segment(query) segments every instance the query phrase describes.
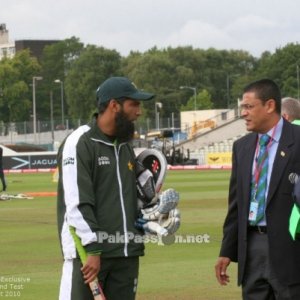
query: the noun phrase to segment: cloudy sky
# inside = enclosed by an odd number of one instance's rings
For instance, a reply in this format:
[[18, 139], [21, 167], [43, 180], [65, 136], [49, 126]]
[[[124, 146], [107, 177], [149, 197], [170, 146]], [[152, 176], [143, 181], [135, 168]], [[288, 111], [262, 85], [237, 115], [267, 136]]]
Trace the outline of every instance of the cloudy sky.
[[218, 49], [243, 49], [258, 57], [264, 51], [274, 52], [276, 48], [282, 47], [291, 42], [296, 43], [300, 41], [300, 0], [294, 0], [58, 0], [0, 0], [0, 23], [5, 23], [8, 30], [11, 41], [23, 39], [63, 39], [75, 36], [86, 44], [93, 44], [116, 50], [122, 55], [127, 56], [131, 50], [137, 50], [143, 52], [155, 46], [159, 48], [183, 46], [187, 45], [204, 49], [211, 47]]

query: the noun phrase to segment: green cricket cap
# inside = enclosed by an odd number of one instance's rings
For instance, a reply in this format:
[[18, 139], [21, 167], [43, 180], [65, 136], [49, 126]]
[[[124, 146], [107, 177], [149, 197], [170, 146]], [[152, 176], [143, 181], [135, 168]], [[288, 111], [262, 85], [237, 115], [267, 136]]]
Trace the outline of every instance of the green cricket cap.
[[98, 88], [96, 92], [97, 99], [98, 105], [109, 101], [112, 99], [126, 98], [135, 100], [142, 101], [150, 100], [156, 96], [154, 94], [138, 90], [134, 83], [126, 77], [111, 77], [104, 81]]

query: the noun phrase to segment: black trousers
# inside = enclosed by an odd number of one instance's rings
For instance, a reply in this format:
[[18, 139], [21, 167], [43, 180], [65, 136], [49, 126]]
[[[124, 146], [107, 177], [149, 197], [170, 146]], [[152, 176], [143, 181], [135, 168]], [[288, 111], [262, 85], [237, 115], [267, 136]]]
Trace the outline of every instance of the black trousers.
[[2, 190], [5, 191], [6, 189], [6, 183], [3, 169], [0, 169], [0, 178], [2, 185]]
[[99, 276], [100, 282], [102, 283], [103, 289], [105, 295], [107, 300], [120, 300], [124, 299], [129, 300], [134, 300], [136, 295], [138, 281], [139, 261], [139, 257], [130, 257], [126, 258], [106, 258], [101, 261], [101, 270]]
[[287, 286], [280, 283], [276, 277], [269, 259], [269, 253], [268, 238], [267, 233], [263, 234], [256, 232], [248, 232], [248, 244], [247, 261], [244, 280], [242, 286], [243, 300], [300, 300], [300, 285]]

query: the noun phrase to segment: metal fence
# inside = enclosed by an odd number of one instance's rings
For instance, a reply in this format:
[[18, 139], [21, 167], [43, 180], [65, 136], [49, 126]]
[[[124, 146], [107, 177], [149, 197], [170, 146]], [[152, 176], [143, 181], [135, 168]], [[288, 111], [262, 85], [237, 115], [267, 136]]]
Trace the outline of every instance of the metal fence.
[[[37, 120], [36, 133], [34, 130], [33, 121], [15, 122], [5, 123], [0, 121], [0, 144], [12, 144], [25, 143], [39, 145], [43, 145], [48, 148], [56, 143], [60, 143], [68, 134], [80, 126], [89, 122], [91, 120], [82, 120], [78, 119], [76, 120], [66, 119], [63, 125], [60, 120], [45, 121]], [[180, 120], [173, 118], [162, 118], [158, 120], [152, 120], [148, 118], [144, 120], [138, 120], [135, 125], [137, 133], [140, 135], [144, 135], [153, 130], [157, 130], [163, 128], [180, 128]]]
[[[68, 134], [80, 126], [89, 122], [91, 120], [79, 120], [65, 119], [64, 125], [60, 120], [54, 120], [50, 121], [45, 121], [37, 120], [36, 133], [34, 130], [33, 121], [15, 122], [5, 123], [0, 121], [0, 144], [6, 145], [23, 143], [28, 144], [39, 145], [48, 150], [57, 150], [59, 145]], [[210, 124], [210, 120], [214, 125], [212, 128], [208, 127], [203, 128], [203, 121], [199, 121], [187, 124], [181, 124], [181, 119], [173, 114], [169, 118], [143, 119], [138, 120], [135, 125], [136, 131], [139, 136], [143, 137], [150, 132], [165, 129], [172, 129], [174, 134], [176, 130], [176, 136], [172, 142], [179, 143], [185, 139], [189, 139], [198, 137], [201, 134], [219, 126], [222, 126], [229, 122], [239, 117], [238, 109], [232, 109], [234, 110], [224, 112], [204, 121]]]

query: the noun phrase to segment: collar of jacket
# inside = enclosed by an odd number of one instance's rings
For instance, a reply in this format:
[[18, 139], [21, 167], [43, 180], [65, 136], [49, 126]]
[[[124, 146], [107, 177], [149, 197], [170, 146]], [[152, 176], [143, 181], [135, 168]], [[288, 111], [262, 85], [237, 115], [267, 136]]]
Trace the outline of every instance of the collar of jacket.
[[127, 143], [124, 143], [118, 144], [116, 140], [113, 142], [109, 139], [107, 135], [105, 135], [97, 125], [97, 121], [98, 113], [95, 113], [89, 125], [91, 129], [90, 134], [91, 134], [90, 138], [95, 141], [101, 142], [107, 145], [114, 146], [118, 145], [119, 146]]

